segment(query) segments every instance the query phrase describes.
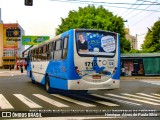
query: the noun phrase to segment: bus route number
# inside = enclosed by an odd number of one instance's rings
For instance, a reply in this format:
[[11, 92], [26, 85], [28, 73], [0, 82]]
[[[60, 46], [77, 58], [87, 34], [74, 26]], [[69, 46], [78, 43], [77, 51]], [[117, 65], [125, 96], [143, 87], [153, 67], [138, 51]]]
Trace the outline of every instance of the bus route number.
[[97, 62], [95, 61], [93, 62], [85, 62], [85, 66], [97, 66]]

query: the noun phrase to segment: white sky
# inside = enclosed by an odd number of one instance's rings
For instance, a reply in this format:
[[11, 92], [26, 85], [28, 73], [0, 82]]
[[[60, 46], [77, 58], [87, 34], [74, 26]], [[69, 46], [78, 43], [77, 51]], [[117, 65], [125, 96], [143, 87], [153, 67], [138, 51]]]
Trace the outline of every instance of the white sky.
[[[61, 17], [63, 18], [67, 17], [70, 10], [78, 10], [78, 7], [83, 7], [88, 5], [89, 4], [72, 3], [53, 1], [55, 0], [33, 0], [33, 6], [25, 6], [24, 4], [24, 0], [0, 0], [1, 16], [2, 21], [3, 19], [3, 23], [14, 23], [18, 22], [22, 27], [25, 31], [25, 35], [48, 35], [52, 37], [54, 37], [55, 29], [60, 23], [61, 25]], [[144, 39], [145, 35], [141, 35], [147, 33], [147, 27], [151, 28], [152, 25], [153, 27], [154, 22], [156, 22], [160, 16], [160, 12], [154, 12], [144, 11], [140, 13], [139, 13], [141, 11], [136, 10], [132, 11], [132, 10], [125, 11], [128, 9], [112, 7], [108, 7], [108, 6], [127, 7], [131, 7], [131, 5], [114, 5], [110, 4], [110, 5], [105, 4], [105, 8], [112, 12], [116, 15], [120, 16], [125, 19], [123, 20], [129, 20], [125, 24], [126, 27], [129, 27], [130, 31], [130, 34], [135, 36], [137, 33], [138, 37], [138, 45], [140, 49], [140, 44], [142, 44]], [[136, 3], [137, 0], [120, 0], [122, 1], [116, 0], [93, 0], [96, 2], [107, 2], [114, 3], [112, 2], [121, 3], [128, 3], [128, 2], [132, 3]], [[149, 7], [148, 8], [149, 5], [144, 6], [140, 5], [139, 9], [143, 9], [147, 7], [148, 7], [147, 10], [156, 10], [160, 11], [160, 5], [153, 5]], [[159, 0], [147, 0], [149, 1], [156, 2], [160, 2]], [[141, 4], [143, 2], [139, 0], [137, 3]], [[84, 0], [87, 1], [92, 1], [90, 0]], [[135, 15], [137, 16], [133, 17], [131, 17]], [[133, 6], [134, 8], [137, 6]], [[140, 14], [136, 15], [138, 13]]]

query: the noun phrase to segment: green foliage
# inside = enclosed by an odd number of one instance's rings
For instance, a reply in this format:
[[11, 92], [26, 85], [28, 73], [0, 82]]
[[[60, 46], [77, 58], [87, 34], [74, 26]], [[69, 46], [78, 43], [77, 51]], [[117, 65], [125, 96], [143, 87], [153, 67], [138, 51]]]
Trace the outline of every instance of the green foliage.
[[150, 52], [155, 52], [160, 51], [160, 20], [156, 22], [155, 22], [152, 28], [150, 29], [152, 30], [148, 29], [148, 32], [145, 38], [144, 43], [142, 46], [142, 50], [144, 50]]
[[149, 48], [149, 49], [138, 50], [132, 49], [128, 52], [130, 53], [160, 53], [160, 51], [158, 51], [154, 52], [153, 48]]
[[114, 13], [110, 12], [101, 6], [96, 8], [95, 6], [90, 6], [89, 4], [89, 6], [82, 8], [80, 6], [78, 11], [73, 11], [75, 10], [70, 11], [67, 18], [61, 18], [62, 23], [59, 26], [56, 31], [56, 35], [60, 34], [70, 29], [82, 28], [89, 29], [97, 29], [111, 31], [119, 33], [120, 35], [121, 52], [129, 51], [131, 49], [129, 41], [125, 39], [125, 36], [124, 23], [122, 18], [117, 16], [112, 14]]
[[138, 50], [132, 49], [128, 52], [131, 53], [141, 53], [141, 50]]
[[138, 50], [132, 49], [128, 52], [131, 53], [151, 53], [153, 52], [149, 49]]
[[127, 41], [123, 36], [123, 38], [121, 38], [121, 45], [120, 43], [121, 49], [121, 53], [126, 53], [131, 50], [131, 46], [130, 48], [131, 44], [128, 39]]

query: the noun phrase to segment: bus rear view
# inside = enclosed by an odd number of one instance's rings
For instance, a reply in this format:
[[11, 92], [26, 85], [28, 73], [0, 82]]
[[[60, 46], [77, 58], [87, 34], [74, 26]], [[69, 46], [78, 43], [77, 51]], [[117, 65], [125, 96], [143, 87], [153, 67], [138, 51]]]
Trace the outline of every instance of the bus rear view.
[[79, 90], [86, 90], [107, 89], [112, 89], [119, 88], [120, 80], [120, 45], [119, 36], [117, 33], [98, 30], [93, 30], [81, 29], [79, 30], [75, 30], [74, 33], [74, 59], [74, 63], [75, 69], [79, 77], [79, 79], [73, 80], [69, 80], [68, 83], [68, 89]]
[[47, 92], [53, 91], [51, 89], [66, 90], [85, 90], [112, 89], [119, 88], [120, 78], [120, 45], [119, 36], [117, 33], [99, 30], [83, 29], [71, 29], [51, 39], [39, 44], [38, 46], [35, 46], [30, 49], [28, 57], [29, 57], [27, 71], [27, 76], [31, 78], [32, 83], [36, 83], [36, 82], [40, 83], [45, 86]]

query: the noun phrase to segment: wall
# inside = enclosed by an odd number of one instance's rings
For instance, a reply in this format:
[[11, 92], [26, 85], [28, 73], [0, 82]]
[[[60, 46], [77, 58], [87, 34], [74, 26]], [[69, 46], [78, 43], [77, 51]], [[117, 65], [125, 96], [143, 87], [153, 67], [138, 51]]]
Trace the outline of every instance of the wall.
[[125, 38], [131, 42], [131, 45], [133, 49], [137, 50], [138, 48], [137, 44], [138, 46], [137, 36], [134, 36], [130, 35], [129, 29], [127, 28], [125, 28], [125, 32], [126, 32]]
[[0, 67], [2, 67], [2, 63], [3, 49], [3, 23], [0, 23]]

